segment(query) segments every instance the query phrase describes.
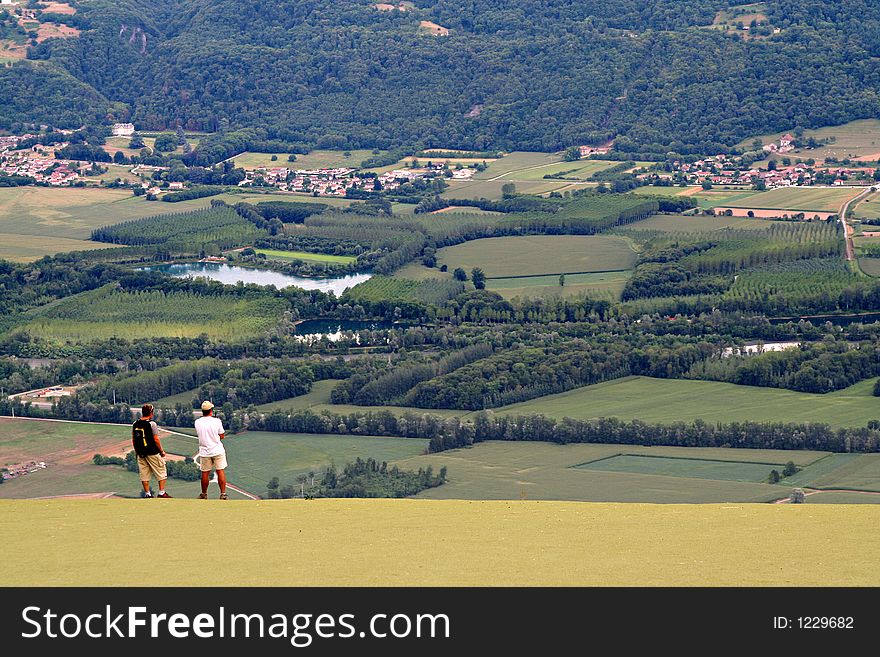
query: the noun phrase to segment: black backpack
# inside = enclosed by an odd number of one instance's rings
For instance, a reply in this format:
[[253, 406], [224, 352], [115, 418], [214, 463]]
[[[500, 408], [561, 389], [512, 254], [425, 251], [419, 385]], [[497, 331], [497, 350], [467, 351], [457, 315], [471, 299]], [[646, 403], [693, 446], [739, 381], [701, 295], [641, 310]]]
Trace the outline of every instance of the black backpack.
[[133, 423], [132, 432], [132, 441], [135, 452], [139, 456], [146, 456], [159, 454], [160, 450], [156, 442], [152, 427], [149, 421], [143, 419], [139, 419]]

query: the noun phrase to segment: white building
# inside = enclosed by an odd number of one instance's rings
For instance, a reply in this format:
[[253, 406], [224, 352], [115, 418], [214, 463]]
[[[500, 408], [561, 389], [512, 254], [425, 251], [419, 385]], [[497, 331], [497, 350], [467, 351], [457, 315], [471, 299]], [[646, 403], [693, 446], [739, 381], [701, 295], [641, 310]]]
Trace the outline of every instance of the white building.
[[112, 128], [112, 132], [113, 136], [122, 137], [131, 136], [135, 131], [134, 125], [131, 123], [115, 123]]

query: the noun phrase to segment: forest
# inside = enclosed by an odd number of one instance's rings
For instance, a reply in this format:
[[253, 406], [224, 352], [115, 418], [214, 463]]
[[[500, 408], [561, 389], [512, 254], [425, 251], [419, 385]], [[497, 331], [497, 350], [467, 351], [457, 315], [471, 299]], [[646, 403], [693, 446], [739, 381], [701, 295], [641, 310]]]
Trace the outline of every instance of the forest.
[[[191, 164], [212, 164], [244, 150], [300, 152], [309, 148], [390, 148], [554, 151], [582, 143], [601, 143], [616, 136], [615, 151], [628, 159], [660, 159], [668, 153], [709, 153], [727, 149], [750, 135], [837, 124], [878, 115], [880, 104], [872, 59], [880, 55], [880, 28], [870, 0], [826, 3], [815, 0], [774, 0], [768, 3], [768, 20], [778, 31], [756, 39], [709, 27], [724, 0], [635, 0], [531, 3], [481, 0], [419, 0], [412, 11], [378, 12], [369, 1], [331, 5], [313, 0], [282, 0], [268, 5], [257, 0], [123, 0], [79, 0], [77, 18], [83, 34], [74, 39], [48, 39], [28, 49], [28, 60], [0, 70], [0, 126], [10, 128], [29, 122], [73, 128], [107, 118], [130, 119], [145, 130], [184, 128], [218, 133], [186, 156]], [[449, 36], [434, 37], [419, 32], [419, 20], [431, 20], [449, 29]]]

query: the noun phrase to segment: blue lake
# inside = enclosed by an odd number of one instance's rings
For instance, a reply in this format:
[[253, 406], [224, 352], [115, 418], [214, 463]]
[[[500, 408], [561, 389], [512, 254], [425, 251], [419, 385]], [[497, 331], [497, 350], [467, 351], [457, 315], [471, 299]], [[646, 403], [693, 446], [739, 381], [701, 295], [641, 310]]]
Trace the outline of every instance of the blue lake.
[[273, 285], [279, 289], [294, 286], [308, 290], [319, 290], [326, 293], [333, 291], [339, 297], [344, 290], [370, 279], [372, 274], [364, 273], [353, 274], [332, 278], [309, 278], [286, 274], [269, 270], [242, 267], [221, 263], [213, 263], [195, 262], [149, 266], [141, 269], [160, 271], [173, 277], [206, 278], [226, 284], [247, 283], [261, 285]]

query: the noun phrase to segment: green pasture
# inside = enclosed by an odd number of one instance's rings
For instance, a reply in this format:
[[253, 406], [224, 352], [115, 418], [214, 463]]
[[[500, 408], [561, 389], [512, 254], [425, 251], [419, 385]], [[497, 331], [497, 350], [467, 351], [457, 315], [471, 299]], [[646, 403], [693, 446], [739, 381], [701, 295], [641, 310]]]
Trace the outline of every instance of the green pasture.
[[270, 249], [254, 249], [259, 254], [265, 254], [269, 259], [290, 260], [299, 260], [313, 262], [341, 264], [348, 264], [356, 261], [357, 257], [325, 254], [299, 251], [285, 251]]
[[632, 233], [655, 231], [662, 233], [687, 233], [696, 234], [719, 230], [736, 229], [767, 229], [771, 224], [766, 220], [743, 217], [705, 215], [701, 214], [685, 215], [669, 214], [657, 214], [635, 223], [616, 228], [615, 232]]
[[278, 158], [273, 162], [271, 153], [246, 152], [234, 158], [235, 166], [247, 169], [264, 168], [285, 168], [306, 170], [344, 167], [349, 168], [360, 168], [362, 161], [375, 156], [371, 150], [362, 149], [349, 151], [349, 155], [345, 155], [346, 151], [324, 150], [316, 150], [306, 154], [296, 154], [296, 161], [288, 162], [288, 153], [273, 154]]
[[742, 200], [731, 201], [723, 204], [732, 207], [744, 208], [790, 210], [795, 211], [837, 212], [845, 201], [859, 194], [861, 190], [848, 188], [778, 188], [752, 195]]
[[[768, 450], [745, 450], [702, 448], [646, 447], [616, 445], [528, 443], [499, 441], [480, 443], [472, 447], [416, 457], [397, 462], [401, 468], [448, 467], [448, 481], [444, 486], [422, 492], [417, 497], [435, 499], [503, 499], [603, 501], [655, 503], [766, 502], [788, 496], [789, 486], [762, 483], [758, 478], [758, 470], [766, 477], [772, 467], [762, 463], [784, 463], [792, 457], [801, 463], [810, 463], [824, 455], [819, 452], [783, 452]], [[653, 463], [656, 459], [655, 471], [617, 471], [586, 468], [583, 464], [616, 457], [624, 453]], [[723, 458], [717, 469], [725, 470], [726, 478], [713, 479], [688, 475], [688, 462]], [[663, 472], [659, 465], [668, 460], [675, 460], [679, 468], [675, 473]], [[740, 481], [730, 478], [734, 472], [749, 472], [751, 479]]]
[[842, 390], [825, 394], [802, 393], [783, 389], [754, 387], [709, 381], [662, 379], [643, 377], [627, 377], [495, 409], [496, 413], [519, 414], [540, 413], [553, 417], [570, 417], [578, 419], [614, 417], [664, 423], [700, 419], [710, 422], [754, 421], [805, 422], [826, 423], [836, 427], [865, 426], [871, 419], [880, 419], [880, 405], [872, 393], [874, 379], [869, 379]]
[[440, 249], [437, 253], [437, 264], [446, 264], [450, 272], [459, 266], [469, 273], [473, 267], [481, 267], [488, 278], [503, 278], [549, 274], [595, 272], [631, 269], [635, 263], [636, 255], [627, 239], [613, 236], [540, 236], [504, 237], [479, 239]]
[[487, 281], [487, 289], [498, 293], [508, 300], [517, 297], [539, 297], [546, 298], [558, 296], [566, 297], [584, 294], [593, 297], [608, 298], [612, 300], [618, 300], [632, 272], [631, 270], [616, 272], [569, 274], [565, 275], [564, 287], [559, 285], [559, 275], [534, 276], [515, 278], [494, 278]]
[[[317, 478], [329, 465], [335, 465], [340, 472], [344, 465], [360, 458], [391, 462], [425, 453], [429, 441], [421, 439], [378, 436], [284, 433], [248, 431], [228, 436], [224, 441], [229, 465], [228, 474], [230, 480], [249, 492], [260, 495], [266, 495], [266, 483], [274, 476], [279, 477], [281, 485], [295, 484], [296, 476], [313, 472]], [[197, 449], [197, 439], [178, 436], [167, 436], [162, 439], [166, 449], [182, 455], [195, 454]]]

